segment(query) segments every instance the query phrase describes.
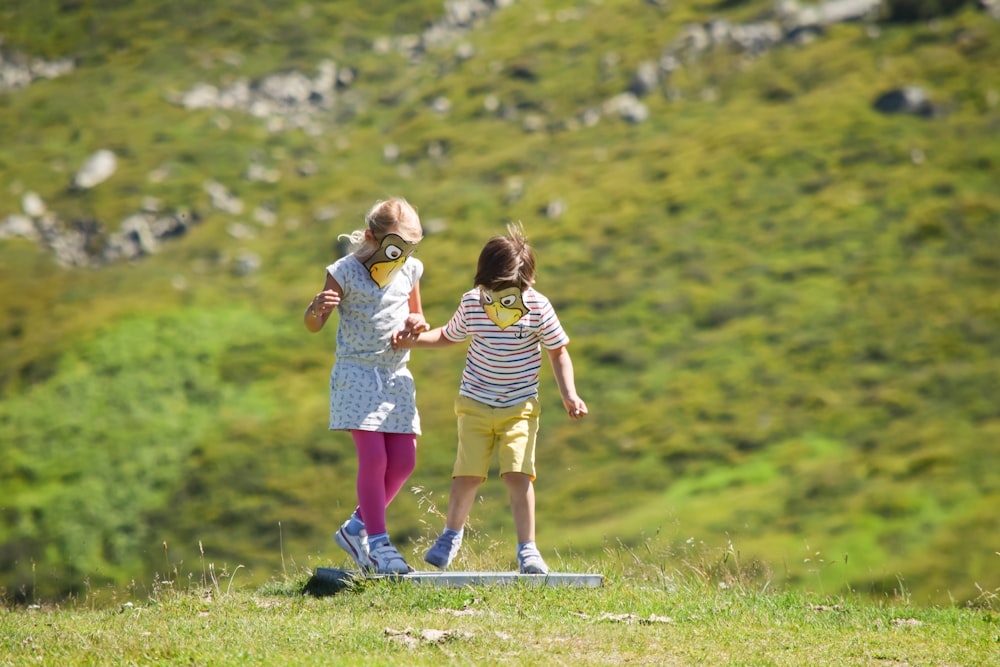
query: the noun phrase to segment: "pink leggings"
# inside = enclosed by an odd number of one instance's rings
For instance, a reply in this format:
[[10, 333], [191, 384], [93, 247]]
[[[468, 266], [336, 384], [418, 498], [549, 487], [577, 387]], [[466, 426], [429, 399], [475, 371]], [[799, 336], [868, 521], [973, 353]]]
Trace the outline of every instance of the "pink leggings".
[[415, 468], [416, 456], [416, 434], [388, 433], [353, 430], [352, 435], [356, 447], [358, 459], [357, 493], [359, 505], [357, 512], [363, 522], [369, 535], [386, 532], [385, 511]]

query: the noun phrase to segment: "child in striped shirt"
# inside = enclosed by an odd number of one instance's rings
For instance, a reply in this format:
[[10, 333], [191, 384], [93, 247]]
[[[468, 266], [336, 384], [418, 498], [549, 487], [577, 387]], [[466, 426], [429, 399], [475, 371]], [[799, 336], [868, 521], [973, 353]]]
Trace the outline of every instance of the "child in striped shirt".
[[534, 463], [539, 417], [538, 385], [543, 347], [547, 352], [565, 409], [572, 420], [586, 416], [588, 407], [576, 392], [572, 362], [566, 346], [570, 342], [549, 300], [535, 289], [535, 258], [520, 225], [508, 225], [508, 235], [491, 238], [480, 253], [473, 289], [463, 294], [458, 309], [446, 325], [423, 333], [399, 331], [393, 337], [394, 348], [443, 348], [470, 339], [455, 408], [458, 428], [458, 446], [445, 529], [425, 556], [426, 562], [446, 570], [461, 546], [464, 526], [472, 508], [477, 489], [487, 476], [494, 450], [498, 451], [501, 480], [507, 485], [518, 543], [517, 558], [521, 574], [546, 574], [549, 570], [535, 543]]

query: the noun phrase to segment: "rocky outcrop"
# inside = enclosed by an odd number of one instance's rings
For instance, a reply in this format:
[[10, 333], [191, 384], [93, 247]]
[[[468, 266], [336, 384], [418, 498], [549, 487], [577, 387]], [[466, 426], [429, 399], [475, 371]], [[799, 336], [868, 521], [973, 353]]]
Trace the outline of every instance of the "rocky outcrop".
[[[411, 34], [392, 37], [384, 37], [374, 40], [373, 47], [375, 51], [381, 53], [398, 52], [414, 60], [420, 60], [428, 51], [450, 46], [460, 41], [463, 36], [480, 25], [496, 11], [513, 5], [516, 0], [449, 0], [444, 3], [445, 15], [419, 34]], [[458, 58], [463, 60], [472, 57], [474, 53], [469, 44], [459, 44], [455, 51]]]
[[3, 39], [0, 35], [0, 92], [15, 90], [27, 87], [38, 80], [52, 79], [69, 74], [75, 69], [75, 62], [70, 58], [64, 58], [50, 61], [13, 52], [7, 52], [3, 47]]
[[199, 222], [199, 216], [192, 212], [181, 210], [162, 212], [158, 201], [150, 198], [143, 204], [143, 209], [127, 217], [116, 231], [109, 234], [105, 233], [101, 222], [93, 219], [63, 221], [50, 212], [36, 193], [26, 193], [22, 198], [23, 213], [11, 215], [0, 221], [0, 239], [19, 237], [36, 241], [51, 251], [59, 264], [65, 267], [79, 267], [94, 268], [120, 261], [133, 261], [157, 252], [163, 242], [186, 234], [188, 230]]
[[[811, 4], [778, 0], [762, 19], [741, 24], [719, 19], [686, 25], [658, 52], [638, 64], [623, 91], [578, 111], [572, 118], [552, 118], [541, 109], [525, 110], [489, 91], [484, 94], [483, 110], [503, 120], [518, 123], [526, 134], [593, 127], [606, 117], [632, 124], [646, 123], [651, 114], [646, 98], [659, 93], [669, 100], [679, 93], [670, 84], [672, 75], [716, 49], [741, 55], [745, 63], [775, 48], [803, 45], [822, 36], [830, 25], [854, 20], [875, 25], [885, 14], [886, 0], [832, 0]], [[351, 115], [362, 107], [356, 84], [359, 74], [354, 68], [323, 59], [311, 73], [296, 70], [276, 72], [254, 80], [238, 76], [225, 86], [201, 81], [185, 91], [168, 96], [169, 101], [186, 109], [243, 113], [263, 120], [272, 132], [297, 129], [313, 135], [328, 131], [335, 118]], [[64, 266], [98, 266], [117, 261], [131, 261], [156, 252], [162, 243], [185, 233], [201, 219], [185, 201], [167, 213], [157, 201], [148, 199], [139, 211], [125, 217], [114, 231], [107, 231], [105, 222], [91, 219], [60, 221], [37, 193], [28, 190], [21, 193], [21, 211], [0, 219], [0, 239], [14, 237], [30, 238], [48, 247]], [[497, 11], [513, 4], [516, 0], [448, 0], [443, 17], [418, 34], [375, 39], [371, 47], [378, 53], [396, 52], [417, 61], [434, 50], [454, 48], [448, 67], [476, 56], [475, 48], [462, 39]], [[277, 223], [276, 209], [258, 205], [249, 223], [239, 219], [244, 213], [244, 202], [225, 184], [210, 180], [202, 186], [210, 201], [206, 209], [228, 215], [227, 232], [236, 240], [253, 238], [258, 231], [253, 225], [271, 226]], [[72, 60], [45, 61], [0, 51], [0, 92], [29, 86], [33, 81], [70, 74], [74, 66]], [[914, 84], [874, 94], [870, 105], [876, 112], [934, 118], [945, 111], [922, 86]], [[109, 149], [95, 151], [70, 179], [69, 190], [79, 192], [98, 187], [117, 173], [118, 157]], [[281, 179], [281, 170], [260, 161], [259, 155], [249, 163], [243, 175], [247, 182], [275, 184]], [[518, 63], [504, 66], [508, 75], [531, 86], [541, 76], [532, 66]], [[588, 10], [579, 7], [538, 14], [556, 22], [579, 21]], [[620, 78], [620, 59], [611, 52], [600, 63], [605, 79]], [[428, 112], [444, 116], [453, 113], [454, 104], [440, 95], [427, 102]], [[434, 141], [425, 148], [427, 156], [435, 160], [447, 159], [448, 144]], [[513, 202], [524, 195], [524, 182], [513, 176], [504, 201]], [[978, 7], [991, 16], [1000, 18], [1000, 0], [977, 0]], [[400, 161], [401, 147], [390, 143], [382, 148], [383, 158], [389, 163]], [[543, 213], [551, 218], [561, 216], [564, 205], [555, 197]], [[316, 173], [316, 166], [306, 160], [295, 169], [302, 177]], [[256, 265], [253, 258], [242, 257], [237, 272], [252, 272]], [[169, 178], [168, 168], [149, 174], [151, 184]], [[227, 113], [216, 114], [220, 129], [229, 126]], [[337, 212], [321, 208], [316, 219], [332, 218]], [[667, 13], [671, 3], [647, 0]], [[714, 90], [701, 91], [702, 99], [713, 99]], [[382, 99], [374, 103], [393, 104], [394, 100]], [[229, 63], [237, 68], [238, 58]]]
[[338, 67], [331, 59], [319, 63], [315, 76], [311, 77], [300, 71], [277, 72], [256, 80], [241, 78], [222, 88], [207, 82], [198, 83], [184, 93], [169, 97], [170, 101], [189, 110], [212, 109], [241, 112], [265, 120], [269, 129], [275, 132], [290, 129], [299, 129], [315, 136], [323, 131], [321, 117], [335, 107], [338, 91], [348, 88], [354, 80], [355, 72], [348, 67]]

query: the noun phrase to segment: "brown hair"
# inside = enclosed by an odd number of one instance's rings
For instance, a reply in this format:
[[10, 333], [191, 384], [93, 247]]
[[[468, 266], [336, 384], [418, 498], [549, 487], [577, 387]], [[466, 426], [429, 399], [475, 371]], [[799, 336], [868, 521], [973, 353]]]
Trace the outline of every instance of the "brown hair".
[[507, 227], [508, 235], [493, 237], [486, 243], [479, 257], [474, 285], [494, 289], [515, 286], [523, 290], [535, 283], [535, 259], [533, 251], [528, 244], [521, 223], [509, 223]]

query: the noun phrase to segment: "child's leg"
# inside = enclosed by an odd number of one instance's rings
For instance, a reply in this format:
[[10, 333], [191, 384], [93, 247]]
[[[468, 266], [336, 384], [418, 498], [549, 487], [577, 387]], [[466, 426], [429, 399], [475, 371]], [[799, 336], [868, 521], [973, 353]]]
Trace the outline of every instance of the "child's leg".
[[[412, 434], [405, 434], [385, 433], [384, 438], [386, 452], [385, 489], [385, 508], [389, 505], [412, 473], [416, 460], [416, 436]], [[363, 511], [359, 504], [349, 521], [354, 529], [355, 534], [359, 528], [364, 527]]]
[[464, 525], [470, 513], [475, 499], [476, 491], [487, 475], [493, 450], [493, 432], [491, 420], [492, 410], [489, 406], [460, 395], [455, 402], [458, 431], [458, 450], [452, 474], [452, 482], [445, 529], [425, 556], [425, 561], [437, 567], [444, 569], [448, 567], [457, 553], [462, 541]]
[[494, 441], [493, 408], [470, 398], [460, 395], [455, 398], [455, 411], [457, 419], [458, 444], [456, 458], [452, 473], [452, 481], [446, 525], [450, 529], [461, 532], [471, 511], [479, 485], [486, 479], [494, 449]]
[[509, 472], [501, 476], [509, 491], [510, 503], [518, 539], [517, 557], [519, 570], [522, 574], [547, 574], [549, 570], [535, 543], [535, 536], [534, 491], [531, 476], [524, 473]]
[[509, 472], [501, 476], [508, 490], [510, 502], [518, 543], [535, 542], [535, 502], [533, 484], [530, 475], [516, 472]]
[[416, 435], [412, 434], [392, 433], [385, 433], [385, 446], [387, 457], [385, 475], [385, 491], [384, 504], [387, 508], [414, 470], [416, 461]]
[[475, 498], [476, 490], [484, 478], [476, 476], [454, 476], [452, 485], [445, 529], [425, 555], [425, 561], [441, 569], [447, 569], [457, 554], [463, 539], [463, 529]]
[[383, 433], [356, 430], [351, 432], [356, 446], [358, 460], [357, 491], [360, 511], [359, 515], [363, 519], [368, 535], [386, 533], [385, 518], [387, 450]]
[[462, 476], [455, 476], [452, 483], [446, 522], [446, 527], [456, 531], [462, 531], [474, 503], [476, 491], [484, 479], [480, 477]]

